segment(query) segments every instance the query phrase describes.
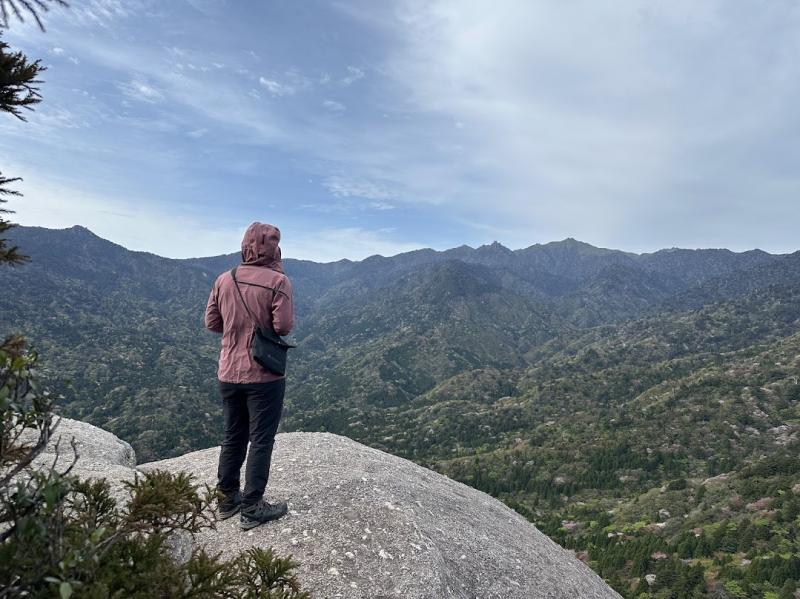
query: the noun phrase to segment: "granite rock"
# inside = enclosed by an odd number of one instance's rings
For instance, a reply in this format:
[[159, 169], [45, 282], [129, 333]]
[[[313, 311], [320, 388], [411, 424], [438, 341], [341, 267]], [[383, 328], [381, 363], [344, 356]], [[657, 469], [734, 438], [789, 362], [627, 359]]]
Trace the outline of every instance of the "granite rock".
[[[280, 554], [291, 555], [301, 564], [297, 571], [304, 588], [316, 598], [381, 599], [440, 599], [449, 598], [492, 599], [612, 599], [620, 596], [571, 553], [558, 546], [523, 517], [490, 496], [406, 460], [329, 433], [286, 433], [276, 436], [267, 500], [287, 499], [290, 511], [284, 518], [242, 533], [236, 517], [217, 523], [216, 530], [206, 530], [195, 536], [183, 535], [172, 542], [178, 556], [185, 557], [198, 545], [229, 558], [252, 546], [273, 548]], [[136, 466], [130, 446], [104, 431], [83, 423], [64, 419], [59, 430], [63, 441], [73, 435], [81, 453], [75, 472], [82, 476], [105, 477], [120, 490], [121, 481], [132, 479], [137, 469], [142, 472], [158, 469], [190, 472], [198, 483], [214, 485], [219, 447], [198, 451], [180, 457]]]

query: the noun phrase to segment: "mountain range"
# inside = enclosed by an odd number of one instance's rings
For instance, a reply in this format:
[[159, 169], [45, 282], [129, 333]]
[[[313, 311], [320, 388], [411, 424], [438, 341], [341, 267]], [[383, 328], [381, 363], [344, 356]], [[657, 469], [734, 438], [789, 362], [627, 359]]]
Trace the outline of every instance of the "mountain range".
[[[645, 255], [605, 249], [568, 239], [513, 251], [497, 244], [321, 264], [287, 259], [284, 265], [295, 286], [297, 320], [282, 430], [334, 432], [423, 464], [500, 498], [561, 543], [573, 549], [626, 597], [790, 597], [800, 585], [800, 309], [800, 252], [782, 255], [751, 251], [667, 249]], [[61, 395], [60, 410], [66, 415], [96, 424], [130, 441], [142, 459], [159, 459], [218, 444], [221, 417], [214, 377], [218, 338], [202, 329], [202, 312], [214, 277], [238, 263], [238, 254], [178, 260], [127, 250], [78, 227], [62, 230], [21, 227], [12, 230], [12, 241], [33, 259], [28, 265], [0, 270], [0, 334], [22, 331], [42, 354], [45, 379]]]

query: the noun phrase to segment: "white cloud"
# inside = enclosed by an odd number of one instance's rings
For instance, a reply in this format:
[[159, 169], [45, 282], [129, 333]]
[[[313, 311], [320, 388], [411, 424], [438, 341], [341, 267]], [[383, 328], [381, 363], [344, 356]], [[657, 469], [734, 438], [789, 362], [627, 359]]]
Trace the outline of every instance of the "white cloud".
[[77, 65], [80, 64], [80, 60], [74, 56], [70, 56], [66, 55], [66, 51], [63, 47], [55, 46], [48, 51], [51, 55], [65, 58], [73, 64]]
[[[88, 0], [60, 14], [66, 26], [86, 18], [83, 6], [109, 27], [50, 27], [47, 37], [25, 26], [7, 33], [41, 55], [60, 47], [82, 59], [81, 84], [98, 95], [92, 103], [57, 96], [58, 77], [49, 80], [45, 103], [31, 116], [62, 105], [80, 113], [72, 120], [66, 112], [43, 115], [62, 136], [51, 141], [53, 148], [76, 143], [101, 147], [108, 154], [121, 146], [114, 127], [102, 128], [96, 114], [105, 107], [107, 121], [135, 123], [139, 102], [161, 102], [162, 131], [177, 131], [179, 148], [191, 134], [208, 129], [220, 147], [235, 148], [235, 163], [259, 165], [253, 155], [267, 147], [277, 163], [297, 165], [299, 179], [322, 181], [331, 202], [353, 208], [347, 216], [411, 202], [422, 203], [458, 227], [471, 223], [517, 235], [516, 244], [574, 236], [602, 245], [642, 250], [677, 244], [777, 247], [771, 238], [794, 239], [788, 225], [797, 220], [800, 189], [795, 141], [800, 133], [794, 99], [800, 94], [800, 37], [790, 34], [800, 22], [800, 4], [779, 0], [758, 6], [724, 0], [655, 2], [648, 0], [533, 2], [525, 0], [400, 0], [392, 4], [358, 0], [330, 5], [347, 13], [341, 30], [359, 34], [358, 53], [338, 52], [336, 43], [325, 56], [302, 50], [319, 30], [286, 32], [278, 53], [270, 40], [253, 40], [255, 54], [246, 38], [222, 35], [213, 50], [165, 49], [180, 41], [157, 22], [162, 14], [181, 14], [168, 3], [107, 0]], [[128, 109], [107, 105], [106, 78], [119, 78]], [[92, 123], [91, 132], [68, 139], [69, 123]], [[190, 9], [186, 33], [206, 21]], [[181, 153], [164, 137], [163, 155], [174, 157]], [[23, 134], [40, 139], [45, 128], [31, 129]], [[259, 101], [272, 95], [292, 101]]]
[[423, 244], [395, 240], [390, 232], [353, 227], [324, 229], [310, 233], [295, 231], [290, 227], [281, 226], [283, 255], [287, 257], [325, 262], [347, 258], [353, 260], [360, 260], [372, 255], [378, 254], [387, 256], [422, 248]]
[[[799, 134], [791, 99], [800, 94], [800, 63], [789, 58], [800, 52], [800, 43], [781, 23], [800, 23], [800, 6], [780, 0], [768, 10], [715, 0], [699, 5], [688, 0], [667, 3], [627, 0], [610, 4], [587, 1], [542, 3], [523, 0], [493, 3], [482, 0], [408, 0], [375, 25], [377, 10], [364, 22], [388, 30], [387, 36], [396, 41], [380, 71], [389, 75], [394, 104], [387, 102], [385, 127], [373, 128], [352, 144], [345, 169], [355, 178], [379, 175], [388, 186], [402, 185], [404, 200], [442, 201], [457, 216], [492, 220], [497, 227], [523, 229], [531, 240], [576, 236], [612, 246], [647, 247], [680, 243], [701, 245], [713, 239], [708, 227], [693, 226], [690, 215], [704, 214], [744, 224], [746, 207], [779, 177], [784, 191], [769, 198], [773, 214], [786, 212], [791, 190], [800, 191], [800, 177], [782, 169], [788, 151], [785, 127]], [[734, 236], [721, 244], [735, 245], [741, 241]], [[768, 239], [766, 223], [760, 237]]]
[[225, 9], [226, 0], [185, 0], [193, 7], [200, 12], [213, 17], [218, 17], [220, 12]]
[[335, 196], [340, 198], [355, 197], [376, 200], [386, 200], [395, 198], [396, 194], [383, 185], [373, 181], [340, 175], [327, 177], [323, 182], [323, 186], [327, 189]]
[[160, 91], [150, 84], [139, 80], [132, 80], [128, 82], [119, 83], [117, 86], [119, 90], [129, 98], [149, 103], [157, 103], [164, 100], [164, 94]]
[[144, 9], [146, 3], [136, 0], [90, 0], [71, 7], [65, 13], [73, 18], [76, 22], [96, 26], [108, 27], [112, 23], [120, 19], [129, 17], [137, 12]]
[[[99, 236], [132, 250], [148, 251], [165, 257], [180, 258], [220, 255], [237, 251], [243, 234], [250, 222], [221, 222], [217, 216], [211, 217], [203, 207], [192, 208], [186, 207], [179, 213], [140, 197], [110, 197], [76, 188], [69, 180], [49, 179], [13, 164], [10, 171], [24, 178], [18, 189], [24, 193], [23, 198], [13, 198], [8, 208], [15, 210], [14, 223], [63, 229], [78, 224], [87, 227]], [[386, 256], [421, 248], [423, 244], [396, 240], [390, 228], [371, 230], [358, 227], [328, 228], [310, 230], [281, 223], [283, 257], [326, 262], [344, 258], [358, 260], [377, 253]]]
[[341, 112], [346, 110], [345, 105], [339, 102], [327, 99], [322, 103], [325, 108], [333, 112]]
[[344, 77], [339, 80], [340, 84], [344, 86], [349, 86], [365, 77], [365, 73], [362, 69], [352, 66], [347, 66], [347, 70], [348, 74]]
[[60, 107], [48, 107], [37, 112], [35, 116], [31, 118], [31, 122], [36, 124], [38, 134], [53, 133], [54, 129], [62, 128], [69, 129], [75, 129], [89, 126], [89, 123], [79, 115], [67, 109]]
[[275, 97], [280, 97], [294, 95], [296, 91], [295, 87], [287, 84], [283, 84], [271, 79], [267, 79], [263, 76], [259, 78], [259, 83]]
[[42, 178], [40, 173], [28, 174], [25, 170], [15, 167], [14, 172], [23, 176], [24, 182], [20, 189], [25, 197], [15, 199], [11, 208], [16, 211], [14, 218], [19, 224], [41, 226], [51, 228], [65, 228], [78, 224], [88, 228], [98, 235], [132, 250], [141, 250], [172, 258], [182, 258], [217, 255], [236, 251], [246, 224], [240, 227], [222, 224], [206, 217], [200, 208], [196, 212], [185, 209], [180, 213], [152, 203], [146, 198], [116, 197], [101, 196], [76, 188], [67, 181]]
[[[117, 84], [118, 88], [133, 99], [155, 102], [159, 95], [170, 100], [170, 113], [178, 119], [188, 109], [197, 117], [208, 119], [220, 131], [235, 131], [239, 141], [246, 140], [250, 143], [274, 143], [284, 135], [276, 124], [276, 120], [261, 103], [256, 102], [260, 97], [256, 90], [250, 89], [242, 95], [242, 87], [231, 85], [221, 85], [210, 83], [207, 75], [198, 71], [188, 72], [163, 68], [164, 50], [157, 47], [152, 49], [116, 42], [112, 44], [89, 37], [74, 36], [73, 43], [87, 62], [117, 71], [130, 73], [132, 65], [136, 65], [135, 79], [127, 83]], [[137, 83], [142, 83], [147, 89], [141, 89]]]

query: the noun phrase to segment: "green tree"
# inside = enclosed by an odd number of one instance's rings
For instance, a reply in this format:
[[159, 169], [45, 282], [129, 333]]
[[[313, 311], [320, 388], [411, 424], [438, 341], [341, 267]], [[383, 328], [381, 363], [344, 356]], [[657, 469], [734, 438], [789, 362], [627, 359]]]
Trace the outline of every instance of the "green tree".
[[[0, 36], [0, 112], [8, 113], [21, 120], [25, 120], [24, 110], [32, 110], [41, 100], [38, 86], [41, 82], [38, 78], [44, 69], [39, 60], [31, 62], [20, 52], [13, 52]], [[11, 211], [3, 207], [9, 196], [21, 196], [20, 192], [9, 186], [21, 180], [16, 177], [5, 177], [0, 170], [0, 263], [18, 264], [26, 258], [20, 254], [17, 247], [9, 246], [4, 234], [15, 225], [5, 218]]]
[[0, 111], [9, 113], [21, 120], [26, 120], [24, 110], [30, 110], [41, 101], [39, 86], [42, 82], [38, 78], [45, 69], [41, 64], [41, 60], [30, 62], [22, 52], [11, 51], [7, 43], [0, 38]]
[[8, 201], [2, 196], [16, 195], [20, 195], [18, 191], [8, 188], [9, 184], [19, 181], [19, 178], [6, 178], [0, 172], [0, 263], [13, 264], [18, 264], [25, 261], [26, 257], [20, 254], [17, 246], [10, 246], [7, 239], [2, 236], [15, 225], [4, 218], [4, 216], [13, 212], [1, 206]]

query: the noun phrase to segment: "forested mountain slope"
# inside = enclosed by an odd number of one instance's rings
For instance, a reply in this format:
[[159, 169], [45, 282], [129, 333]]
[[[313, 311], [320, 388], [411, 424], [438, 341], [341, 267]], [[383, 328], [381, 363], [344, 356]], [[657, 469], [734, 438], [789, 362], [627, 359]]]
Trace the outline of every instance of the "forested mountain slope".
[[[322, 264], [288, 259], [284, 265], [296, 288], [298, 320], [283, 430], [329, 430], [422, 463], [502, 498], [563, 543], [576, 549], [626, 596], [681, 597], [761, 597], [770, 592], [784, 599], [797, 579], [800, 401], [800, 253], [777, 257], [760, 251], [668, 250], [639, 255], [603, 249], [570, 239], [513, 251], [498, 244]], [[214, 277], [237, 263], [238, 254], [177, 261], [126, 250], [77, 227], [62, 231], [19, 227], [12, 240], [34, 258], [27, 266], [0, 271], [0, 333], [23, 330], [43, 353], [47, 377], [64, 396], [63, 413], [97, 424], [131, 441], [143, 460], [167, 457], [219, 443], [220, 409], [214, 380], [218, 338], [202, 329], [202, 312]], [[730, 540], [741, 535], [749, 546]], [[643, 575], [657, 575], [650, 586]]]
[[[376, 256], [360, 262], [341, 261], [329, 264], [285, 260], [297, 292], [298, 327], [295, 336], [301, 345], [293, 355], [295, 391], [288, 400], [288, 426], [331, 427], [313, 408], [323, 405], [328, 411], [373, 403], [381, 405], [404, 403], [452, 376], [477, 368], [522, 366], [546, 340], [589, 325], [623, 321], [668, 305], [673, 311], [711, 293], [716, 298], [739, 291], [719, 284], [693, 294], [697, 282], [707, 283], [749, 268], [764, 285], [770, 275], [782, 281], [785, 257], [756, 252], [737, 254], [725, 250], [667, 251], [638, 256], [568, 240], [511, 251], [498, 244], [473, 249], [465, 246], [446, 251], [421, 250], [388, 258]], [[74, 390], [64, 407], [69, 414], [107, 427], [132, 441], [142, 456], [161, 458], [213, 443], [218, 432], [215, 416], [219, 411], [214, 383], [216, 338], [200, 328], [203, 307], [213, 278], [237, 262], [237, 255], [173, 261], [145, 253], [133, 252], [99, 238], [83, 227], [58, 230], [20, 227], [12, 238], [32, 256], [32, 263], [0, 274], [0, 329], [26, 331], [45, 354], [47, 367], [54, 381], [72, 381]]]

